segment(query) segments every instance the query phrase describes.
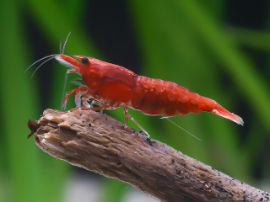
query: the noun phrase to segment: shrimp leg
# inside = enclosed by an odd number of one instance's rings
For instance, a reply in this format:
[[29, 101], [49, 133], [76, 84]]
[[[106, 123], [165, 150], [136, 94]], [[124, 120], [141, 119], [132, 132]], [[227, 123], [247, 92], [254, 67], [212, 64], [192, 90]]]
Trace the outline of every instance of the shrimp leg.
[[150, 136], [148, 132], [133, 118], [128, 112], [128, 107], [126, 106], [124, 106], [125, 121], [125, 128], [127, 128], [127, 118], [128, 118], [134, 122], [149, 139], [150, 137]]
[[80, 86], [72, 90], [67, 92], [64, 98], [62, 105], [62, 109], [65, 109], [66, 107], [67, 101], [69, 96], [74, 93], [75, 95], [75, 99], [76, 107], [80, 107], [81, 105], [79, 101], [80, 100], [80, 96], [85, 92], [89, 90], [87, 88], [83, 86]]
[[[101, 106], [96, 107], [92, 105], [94, 104], [88, 105], [90, 104], [86, 101], [93, 97], [88, 93], [88, 89], [87, 88], [83, 86], [79, 86], [79, 87], [67, 92], [64, 98], [63, 104], [63, 108], [65, 108], [69, 96], [73, 93], [75, 94], [75, 98], [76, 108], [75, 108], [71, 110], [76, 110], [74, 109], [79, 108], [83, 110], [89, 110], [98, 111], [106, 109], [118, 108], [117, 107], [109, 105], [106, 105], [100, 102]], [[125, 122], [124, 127], [126, 128], [128, 127], [127, 122], [128, 122], [128, 118], [132, 120], [143, 132], [148, 138], [150, 137], [149, 133], [128, 113], [128, 108], [125, 104], [124, 108], [124, 112]]]

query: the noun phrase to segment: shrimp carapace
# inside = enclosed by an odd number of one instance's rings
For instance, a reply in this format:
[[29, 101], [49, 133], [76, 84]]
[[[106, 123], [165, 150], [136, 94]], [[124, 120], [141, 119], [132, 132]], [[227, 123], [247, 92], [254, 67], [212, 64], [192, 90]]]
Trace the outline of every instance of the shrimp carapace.
[[[131, 71], [121, 66], [102, 61], [91, 57], [81, 56], [76, 55], [72, 57], [63, 54], [59, 54], [54, 57], [61, 63], [71, 67], [70, 72], [76, 72], [80, 73], [86, 86], [83, 94], [81, 92], [82, 86], [72, 91], [81, 95], [86, 98], [92, 97], [93, 98], [100, 101], [104, 105], [100, 108], [107, 109], [123, 106], [126, 111], [128, 107], [144, 112], [146, 114], [150, 115], [173, 116], [186, 114], [190, 112], [197, 113], [201, 111], [205, 111], [210, 112], [230, 120], [238, 124], [243, 125], [243, 121], [241, 117], [228, 111], [215, 101], [190, 91], [187, 89], [173, 82], [156, 79], [138, 75]], [[127, 111], [125, 113], [125, 121], [127, 118]]]

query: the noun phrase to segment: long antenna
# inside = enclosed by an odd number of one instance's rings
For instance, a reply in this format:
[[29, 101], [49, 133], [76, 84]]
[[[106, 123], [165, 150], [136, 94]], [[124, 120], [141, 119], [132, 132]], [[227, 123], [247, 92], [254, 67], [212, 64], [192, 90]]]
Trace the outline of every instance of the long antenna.
[[186, 129], [181, 126], [172, 120], [168, 118], [171, 118], [169, 117], [161, 117], [161, 119], [166, 119], [168, 121], [172, 124], [179, 128], [194, 138], [199, 141], [202, 141], [200, 138], [190, 132]]
[[55, 55], [56, 54], [52, 54], [41, 58], [37, 60], [26, 68], [24, 72], [26, 72], [30, 69], [35, 65], [43, 60], [44, 60], [50, 57], [54, 57]]
[[35, 69], [31, 75], [31, 78], [33, 78], [34, 74], [46, 63], [55, 58], [53, 57], [55, 56], [51, 56], [51, 57], [47, 59], [37, 66], [37, 68]]

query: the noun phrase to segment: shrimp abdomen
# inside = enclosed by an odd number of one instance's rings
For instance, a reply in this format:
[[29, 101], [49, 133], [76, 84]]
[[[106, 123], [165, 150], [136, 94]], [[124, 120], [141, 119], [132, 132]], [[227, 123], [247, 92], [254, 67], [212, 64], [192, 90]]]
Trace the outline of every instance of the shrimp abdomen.
[[130, 102], [131, 107], [150, 115], [159, 115], [170, 116], [183, 115], [189, 113], [189, 112], [198, 113], [201, 111], [205, 111], [210, 112], [228, 119], [233, 121], [241, 125], [243, 124], [243, 120], [238, 116], [230, 112], [224, 108], [215, 101], [209, 98], [203, 97], [196, 93], [192, 92], [185, 88], [173, 82], [158, 79], [154, 79], [142, 76], [138, 76], [135, 85], [133, 89], [133, 94], [132, 98]]
[[149, 78], [144, 76], [137, 76], [136, 83], [133, 89], [133, 94], [132, 98], [130, 102], [131, 107], [132, 107], [145, 113], [151, 115], [162, 115], [173, 116], [179, 114], [185, 114], [189, 112], [188, 105], [188, 98], [186, 95], [188, 90], [180, 86], [175, 83], [158, 79]]

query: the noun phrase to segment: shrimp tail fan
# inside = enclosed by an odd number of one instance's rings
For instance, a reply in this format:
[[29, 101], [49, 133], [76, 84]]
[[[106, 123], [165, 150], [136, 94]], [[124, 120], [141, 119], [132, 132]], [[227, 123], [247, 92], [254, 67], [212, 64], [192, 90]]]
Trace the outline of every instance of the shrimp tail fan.
[[239, 116], [235, 114], [230, 112], [221, 106], [222, 105], [216, 104], [215, 108], [210, 111], [215, 114], [230, 120], [238, 124], [243, 126], [244, 124], [244, 123], [243, 119]]

